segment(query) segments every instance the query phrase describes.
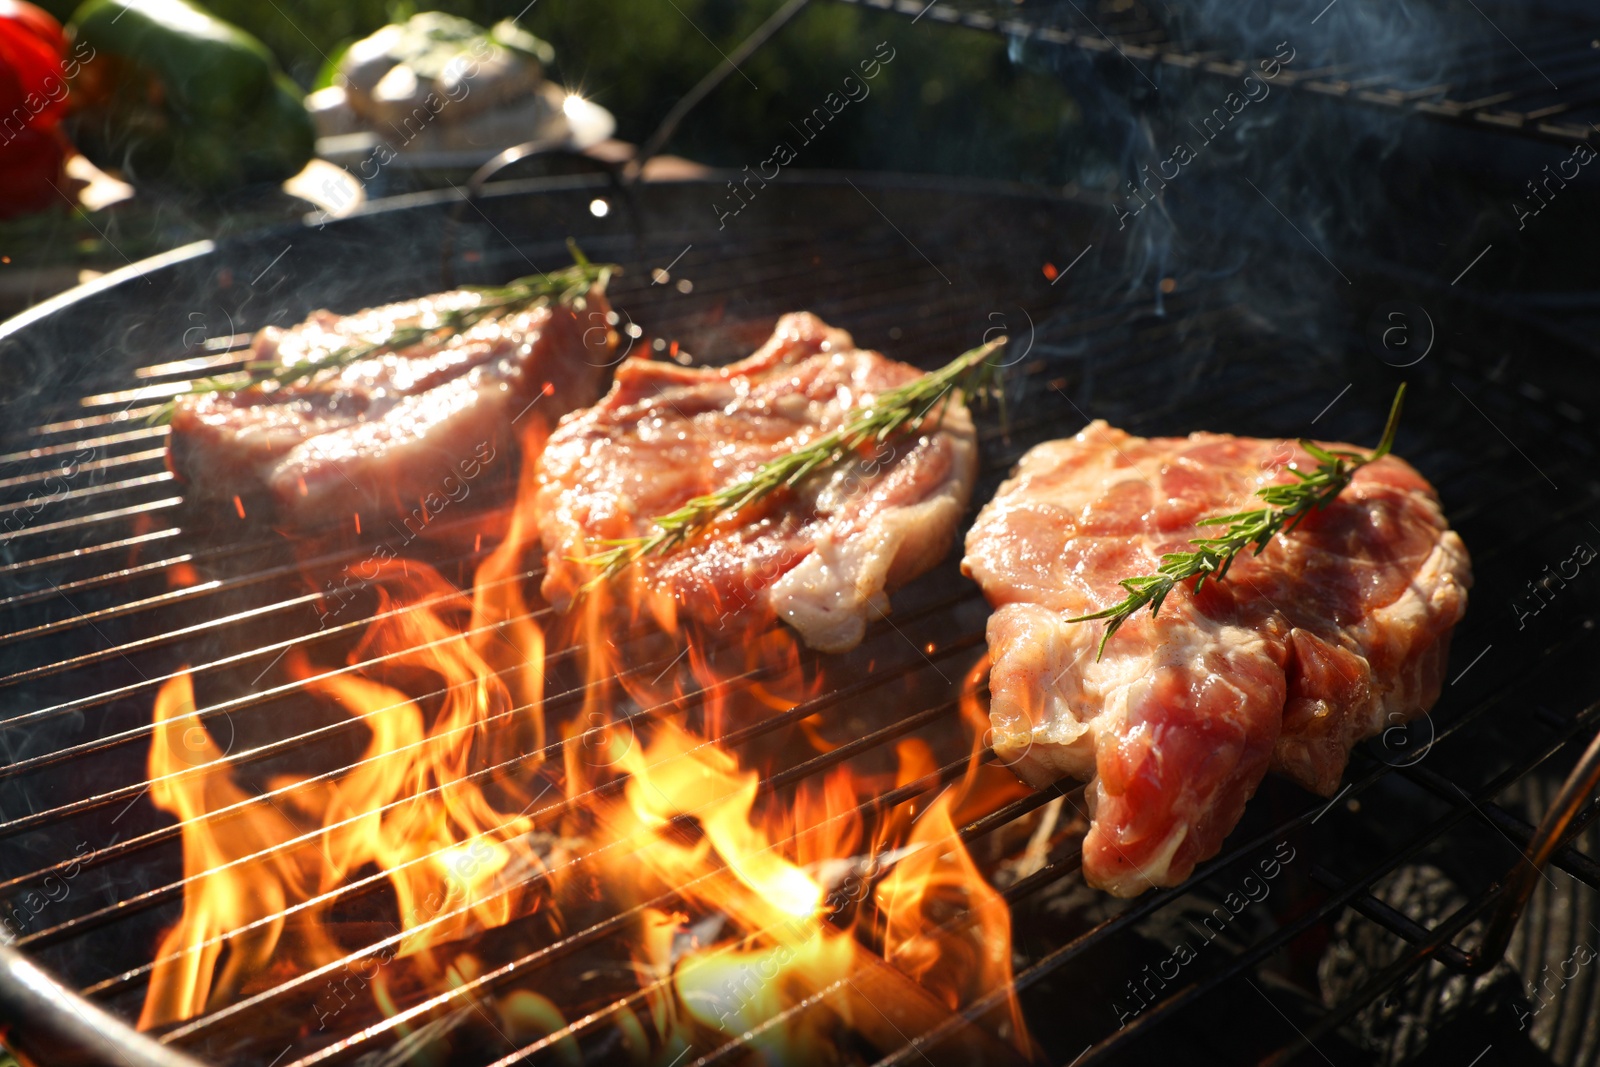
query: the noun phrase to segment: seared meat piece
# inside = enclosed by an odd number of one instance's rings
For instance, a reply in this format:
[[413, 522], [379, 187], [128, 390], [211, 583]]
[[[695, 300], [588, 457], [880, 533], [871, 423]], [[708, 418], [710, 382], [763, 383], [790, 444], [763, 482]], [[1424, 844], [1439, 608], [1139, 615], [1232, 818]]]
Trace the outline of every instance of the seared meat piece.
[[1122, 600], [1121, 578], [1154, 573], [1164, 552], [1189, 550], [1189, 538], [1217, 535], [1197, 520], [1251, 508], [1255, 489], [1291, 479], [1287, 464], [1311, 470], [1317, 462], [1293, 443], [1199, 433], [1186, 438], [1140, 439], [1096, 420], [1075, 437], [1032, 449], [975, 522], [963, 564], [998, 609], [989, 622], [991, 712], [998, 750], [1028, 782], [1041, 786], [1067, 774], [1088, 781], [1093, 824], [1084, 844], [1084, 871], [1090, 883], [1123, 896], [1182, 882], [1198, 862], [1216, 854], [1270, 765], [1323, 796], [1334, 793], [1353, 744], [1423, 713], [1438, 697], [1452, 628], [1464, 612], [1471, 565], [1461, 539], [1447, 527], [1433, 489], [1413, 468], [1391, 455], [1360, 469], [1338, 500], [1272, 540], [1260, 557], [1240, 552], [1223, 582], [1208, 582], [1197, 596], [1186, 582], [1170, 595], [1154, 619], [1146, 609], [1127, 621], [1095, 659], [1105, 622], [1065, 622]]
[[[561, 414], [593, 402], [599, 394], [615, 336], [606, 324], [610, 305], [597, 287], [577, 306], [538, 307], [483, 320], [447, 338], [373, 356], [320, 376], [313, 382], [180, 397], [172, 420], [167, 465], [198, 494], [224, 497], [269, 492], [280, 525], [299, 526], [404, 513], [457, 494], [488, 459], [505, 451], [523, 414], [552, 426]], [[251, 360], [292, 365], [353, 342], [380, 341], [398, 324], [474, 305], [481, 297], [472, 291], [454, 291], [343, 316], [321, 310], [289, 331], [267, 326], [255, 336]]]
[[[672, 512], [694, 497], [742, 481], [763, 464], [838, 428], [879, 393], [918, 377], [918, 369], [857, 348], [847, 332], [829, 327], [812, 314], [784, 315], [770, 340], [752, 356], [724, 368], [691, 368], [633, 358], [619, 366], [611, 391], [596, 407], [570, 418], [552, 435], [539, 461], [539, 521], [548, 558], [544, 595], [564, 608], [591, 569], [572, 560], [601, 551], [606, 540], [648, 535], [654, 517]], [[749, 623], [776, 615], [798, 630], [809, 646], [826, 651], [845, 651], [860, 642], [866, 623], [887, 609], [886, 590], [928, 569], [945, 555], [969, 499], [977, 451], [970, 416], [960, 403], [952, 401], [937, 428], [901, 436], [721, 521], [670, 553], [646, 557], [631, 566], [631, 580], [663, 623], [682, 614], [713, 625], [736, 617]]]

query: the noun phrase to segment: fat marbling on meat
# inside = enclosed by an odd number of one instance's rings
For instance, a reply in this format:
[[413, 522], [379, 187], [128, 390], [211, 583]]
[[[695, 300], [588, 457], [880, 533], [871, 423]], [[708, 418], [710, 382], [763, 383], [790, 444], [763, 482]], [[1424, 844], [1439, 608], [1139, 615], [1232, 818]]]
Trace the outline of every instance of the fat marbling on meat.
[[1255, 489], [1293, 480], [1286, 467], [1314, 468], [1317, 461], [1294, 443], [1197, 432], [1186, 438], [1140, 439], [1096, 420], [1075, 436], [1033, 448], [979, 516], [968, 537], [963, 565], [997, 609], [989, 623], [991, 714], [997, 752], [1036, 787], [1068, 775], [1086, 781], [1092, 824], [1082, 850], [1089, 883], [1123, 896], [1182, 882], [1199, 862], [1215, 854], [1270, 766], [1323, 796], [1335, 792], [1353, 744], [1422, 714], [1438, 697], [1452, 629], [1465, 610], [1471, 567], [1461, 539], [1447, 527], [1432, 486], [1393, 454], [1361, 468], [1337, 500], [1271, 540], [1260, 556], [1239, 552], [1224, 580], [1176, 587], [1154, 618], [1146, 608], [1127, 620], [1095, 658], [1106, 623], [1065, 621], [1104, 609], [1125, 597], [1119, 579], [1155, 573], [1163, 553], [1189, 550], [1189, 539], [1217, 535], [1198, 520], [1260, 506]]
[[[690, 368], [635, 357], [619, 365], [611, 391], [596, 407], [569, 417], [550, 438], [539, 460], [538, 515], [548, 562], [543, 595], [560, 608], [568, 605], [593, 571], [579, 560], [604, 548], [607, 540], [647, 536], [656, 516], [671, 513], [691, 499], [747, 479], [762, 465], [838, 428], [882, 392], [919, 377], [917, 368], [856, 347], [850, 335], [805, 312], [783, 316], [770, 339], [754, 355], [725, 367]], [[685, 615], [711, 627], [781, 618], [819, 651], [843, 651], [860, 642], [866, 625], [887, 612], [887, 590], [930, 568], [947, 553], [969, 498], [977, 460], [971, 415], [954, 399], [938, 421], [864, 450], [790, 489], [783, 489], [713, 525], [673, 551], [639, 559], [623, 575], [657, 618], [670, 623]]]
[[[593, 402], [600, 393], [615, 342], [604, 292], [597, 285], [578, 301], [543, 305], [484, 318], [468, 328], [398, 350], [383, 351], [296, 384], [265, 383], [237, 391], [184, 395], [176, 401], [168, 447], [168, 466], [196, 495], [216, 497], [268, 497], [279, 525], [299, 527], [412, 512], [423, 502], [451, 497], [487, 460], [506, 451], [523, 416], [552, 426], [561, 414]], [[452, 310], [472, 307], [483, 297], [473, 290], [457, 290], [341, 316], [323, 309], [293, 328], [265, 327], [254, 338], [248, 359], [265, 366], [300, 364], [352, 343], [381, 342], [399, 324], [417, 322], [425, 326]]]

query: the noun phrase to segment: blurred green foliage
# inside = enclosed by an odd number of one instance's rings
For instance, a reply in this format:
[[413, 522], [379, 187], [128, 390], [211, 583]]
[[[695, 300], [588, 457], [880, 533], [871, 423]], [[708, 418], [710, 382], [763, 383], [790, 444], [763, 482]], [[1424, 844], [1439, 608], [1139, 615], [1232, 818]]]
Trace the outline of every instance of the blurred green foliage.
[[[1003, 39], [928, 19], [919, 21], [833, 0], [816, 0], [732, 74], [683, 123], [665, 150], [714, 165], [758, 168], [781, 141], [795, 150], [794, 169], [865, 169], [1065, 184], [1104, 160], [1086, 146], [1084, 115], [1050, 70], [1010, 59]], [[488, 25], [509, 16], [554, 45], [558, 55], [551, 76], [594, 99], [617, 115], [619, 138], [643, 142], [677, 100], [781, 4], [782, 0], [458, 0], [415, 4], [401, 0], [200, 0], [218, 15], [262, 38], [301, 87], [310, 87], [327, 60], [348, 42], [422, 9], [436, 8]], [[202, 236], [213, 238], [287, 222], [304, 209], [300, 201], [254, 189], [220, 200], [142, 196], [88, 216], [62, 208], [0, 224], [0, 247], [11, 259], [0, 268], [0, 319], [70, 283], [79, 267], [106, 270]], [[844, 107], [809, 144], [791, 128], [822, 106], [882, 43], [895, 55], [867, 85], [871, 94]], [[76, 5], [72, 0], [38, 0], [65, 22]]]
[[[928, 20], [914, 24], [904, 17], [828, 0], [816, 0], [734, 73], [686, 120], [667, 150], [721, 166], [757, 165], [785, 138], [800, 152], [795, 167], [841, 167], [933, 172], [1034, 181], [1061, 181], [1072, 172], [1080, 140], [1081, 113], [1052, 74], [1012, 63], [1001, 38]], [[328, 57], [350, 40], [429, 6], [487, 24], [510, 16], [557, 47], [556, 77], [614, 111], [622, 139], [642, 142], [679, 97], [779, 6], [779, 0], [468, 0], [419, 5], [393, 0], [208, 0], [213, 12], [262, 38], [302, 86], [310, 86]], [[819, 105], [884, 40], [895, 50], [895, 58], [870, 85], [870, 97], [845, 107], [820, 138], [802, 148], [787, 128]], [[65, 20], [74, 5], [68, 0], [43, 0], [43, 4]]]

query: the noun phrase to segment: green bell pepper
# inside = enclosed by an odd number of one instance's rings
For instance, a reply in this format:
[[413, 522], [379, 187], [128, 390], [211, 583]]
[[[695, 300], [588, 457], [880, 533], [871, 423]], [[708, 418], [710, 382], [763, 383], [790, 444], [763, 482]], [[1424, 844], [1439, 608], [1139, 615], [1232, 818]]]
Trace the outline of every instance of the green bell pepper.
[[94, 51], [73, 82], [76, 105], [71, 131], [78, 146], [97, 165], [119, 169], [135, 183], [155, 183], [216, 193], [255, 182], [278, 182], [298, 172], [314, 153], [314, 131], [299, 90], [279, 69], [274, 57], [258, 39], [185, 0], [88, 0], [75, 12], [69, 28], [75, 40]]

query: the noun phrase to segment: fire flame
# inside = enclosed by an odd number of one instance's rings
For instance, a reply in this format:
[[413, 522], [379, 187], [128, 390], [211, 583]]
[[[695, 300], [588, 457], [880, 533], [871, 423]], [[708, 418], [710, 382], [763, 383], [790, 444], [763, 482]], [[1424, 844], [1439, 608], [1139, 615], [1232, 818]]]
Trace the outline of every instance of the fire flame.
[[[388, 890], [372, 907], [399, 937], [360, 984], [384, 1015], [479, 980], [500, 940], [530, 952], [606, 915], [629, 918], [618, 930], [632, 979], [614, 999], [597, 1004], [547, 969], [484, 999], [511, 1040], [544, 1043], [562, 1060], [579, 1058], [574, 1018], [600, 1007], [639, 1061], [744, 1035], [775, 1059], [840, 1060], [842, 1026], [889, 1050], [906, 1038], [875, 1001], [893, 997], [901, 1021], [924, 1029], [1011, 980], [1010, 913], [960, 839], [958, 827], [1021, 794], [1012, 778], [972, 770], [929, 800], [883, 808], [876, 798], [936, 771], [934, 754], [921, 740], [901, 739], [894, 768], [858, 770], [845, 760], [783, 792], [771, 777], [801, 749], [812, 759], [836, 750], [819, 721], [803, 718], [768, 742], [725, 743], [729, 733], [773, 712], [786, 712], [827, 685], [826, 664], [808, 670], [787, 631], [763, 633], [719, 650], [713, 637], [680, 630], [639, 596], [620, 606], [597, 593], [567, 619], [543, 624], [523, 576], [538, 547], [530, 470], [525, 469], [502, 541], [479, 566], [467, 593], [419, 560], [388, 560], [378, 569], [376, 613], [344, 665], [319, 665], [298, 648], [284, 658], [305, 699], [354, 722], [365, 743], [338, 773], [273, 776], [253, 789], [204, 726], [187, 673], [171, 679], [155, 699], [151, 800], [180, 821], [184, 860], [183, 913], [159, 943], [139, 1026], [150, 1029], [194, 1018], [305, 971], [338, 963], [351, 951], [332, 912], [349, 886], [373, 882]], [[1026, 1056], [1032, 1049], [1014, 1000], [998, 1038]], [[555, 701], [557, 662], [580, 666], [576, 687]]]

